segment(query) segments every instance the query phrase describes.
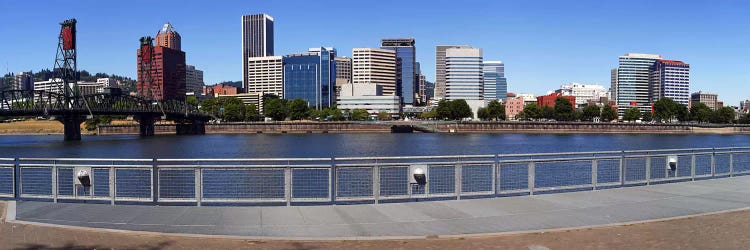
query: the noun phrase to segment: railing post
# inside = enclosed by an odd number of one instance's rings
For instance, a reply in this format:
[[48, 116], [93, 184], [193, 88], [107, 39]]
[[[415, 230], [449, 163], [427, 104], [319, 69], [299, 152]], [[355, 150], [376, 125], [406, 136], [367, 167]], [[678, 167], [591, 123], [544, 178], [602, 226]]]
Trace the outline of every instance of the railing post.
[[337, 186], [337, 171], [335, 159], [333, 156], [330, 161], [331, 169], [330, 175], [331, 181], [330, 191], [331, 195], [331, 202], [334, 206], [336, 204]]
[[200, 164], [200, 162], [198, 162], [198, 166], [195, 170], [195, 182], [194, 180], [195, 186], [195, 194], [196, 198], [197, 206], [202, 206], [202, 170]]
[[730, 152], [729, 155], [729, 176], [732, 177], [733, 177], [734, 172], [733, 153]]
[[115, 205], [116, 193], [115, 187], [116, 189], [115, 180], [116, 180], [115, 175], [115, 169], [114, 164], [110, 166], [109, 171], [109, 189], [110, 201], [110, 205]]
[[694, 151], [693, 154], [691, 157], [691, 180], [694, 181], [695, 181], [696, 169], [696, 156]]
[[493, 175], [493, 188], [494, 194], [496, 197], [499, 193], [500, 187], [499, 189], [500, 177], [499, 155], [495, 154], [494, 158]]
[[21, 195], [20, 196], [21, 190], [21, 182], [20, 167], [20, 163], [18, 158], [15, 158], [14, 163], [14, 172], [13, 170], [14, 178], [14, 198], [15, 200], [19, 200]]
[[626, 181], [625, 174], [625, 154], [623, 150], [619, 163], [619, 167], [620, 177], [619, 175], [621, 186], [624, 186]]
[[285, 196], [286, 206], [291, 206], [292, 190], [292, 173], [290, 162], [289, 162], [285, 170]]
[[715, 177], [715, 162], [716, 152], [715, 148], [712, 150], [710, 167], [711, 169], [711, 176], [714, 177]]
[[151, 184], [153, 200], [152, 202], [155, 204], [158, 203], [159, 191], [158, 193], [159, 187], [159, 181], [158, 170], [157, 159], [153, 157], [152, 162], [152, 186]]
[[373, 196], [375, 204], [379, 204], [380, 186], [380, 174], [379, 176], [380, 171], [380, 167], [377, 162], [376, 158], [375, 163], [375, 164], [373, 168]]
[[593, 161], [592, 159], [591, 182], [592, 184], [593, 190], [597, 190], [598, 178], [598, 160], [594, 159]]
[[535, 163], [532, 161], [531, 160], [528, 164], [528, 184], [529, 194], [532, 195], [534, 194], [535, 180]]
[[462, 186], [462, 165], [460, 157], [459, 157], [456, 165], [454, 177], [456, 196], [456, 200], [461, 200]]
[[[647, 156], [646, 159], [646, 181], [647, 185], [650, 185], [651, 177], [651, 157], [649, 156]], [[646, 154], [648, 155], [648, 153]]]
[[51, 174], [51, 186], [53, 198], [53, 202], [56, 203], [58, 202], [58, 194], [57, 175], [57, 171], [56, 160], [53, 160], [53, 164]]

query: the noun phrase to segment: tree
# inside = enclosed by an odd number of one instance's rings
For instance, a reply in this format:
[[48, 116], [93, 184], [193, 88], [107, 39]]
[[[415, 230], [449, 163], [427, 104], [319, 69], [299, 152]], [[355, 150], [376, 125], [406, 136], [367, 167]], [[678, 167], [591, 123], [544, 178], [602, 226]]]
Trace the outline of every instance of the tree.
[[561, 97], [557, 97], [555, 101], [554, 110], [555, 115], [555, 119], [559, 121], [570, 121], [574, 120], [574, 109], [571, 103], [568, 99]]
[[362, 109], [355, 109], [351, 112], [350, 116], [352, 120], [358, 120], [356, 121], [365, 120], [369, 117], [369, 113], [366, 110]]
[[652, 113], [647, 111], [642, 113], [642, 120], [646, 122], [651, 122], [653, 119]]
[[381, 120], [389, 120], [391, 119], [391, 115], [388, 113], [384, 111], [380, 111], [377, 115], [378, 119]]
[[750, 124], [750, 113], [746, 114], [745, 114], [740, 117], [739, 122], [739, 123], [744, 124]]
[[449, 119], [451, 116], [451, 112], [450, 101], [444, 100], [438, 101], [438, 105], [436, 109], [437, 117], [439, 119]]
[[641, 115], [639, 108], [635, 107], [631, 107], [625, 111], [623, 118], [626, 121], [636, 121], [636, 120], [640, 119]]
[[198, 100], [196, 96], [187, 96], [186, 98], [186, 102], [191, 105], [196, 106], [198, 105]]
[[288, 117], [292, 120], [300, 120], [309, 117], [310, 113], [310, 108], [308, 104], [305, 100], [301, 99], [298, 98], [288, 102]]
[[261, 117], [258, 111], [259, 111], [258, 107], [254, 104], [250, 104], [245, 106], [245, 121], [260, 121], [261, 119]]
[[735, 117], [735, 111], [733, 108], [729, 107], [723, 107], [716, 111], [712, 117], [712, 122], [717, 123], [727, 124], [733, 122]]
[[690, 120], [695, 121], [702, 123], [709, 123], [713, 114], [712, 110], [706, 105], [704, 103], [698, 102], [694, 102], [691, 108], [690, 109]]
[[556, 118], [555, 115], [555, 109], [552, 107], [546, 106], [542, 106], [544, 107], [541, 107], [542, 118], [550, 120], [552, 120]]
[[593, 121], [596, 117], [600, 117], [601, 115], [601, 110], [599, 106], [595, 105], [586, 105], [588, 106], [584, 107], [582, 115], [581, 120], [588, 121]]
[[477, 114], [479, 119], [484, 120], [490, 120], [491, 118], [489, 113], [487, 109], [488, 108], [483, 107], [481, 108], [479, 108]]
[[609, 122], [617, 119], [618, 115], [617, 116], [617, 111], [611, 105], [607, 104], [602, 108], [601, 115], [601, 120], [607, 122]]
[[689, 113], [687, 110], [686, 106], [681, 104], [674, 101], [670, 98], [662, 98], [654, 103], [653, 109], [654, 113], [653, 116], [653, 120], [660, 122], [673, 122], [675, 119], [681, 121], [685, 121], [689, 120]]
[[425, 120], [431, 119], [435, 119], [437, 116], [437, 111], [434, 109], [431, 110], [427, 112], [422, 113], [420, 116], [422, 119], [427, 119]]
[[244, 121], [246, 112], [244, 103], [239, 99], [235, 97], [222, 97], [218, 98], [218, 102], [224, 109], [222, 116], [223, 120], [234, 122], [240, 121]]
[[473, 117], [473, 113], [471, 109], [465, 100], [461, 99], [457, 99], [457, 100], [450, 101], [450, 107], [451, 119], [456, 120], [460, 120], [464, 118], [466, 118]]
[[276, 121], [282, 121], [286, 119], [288, 113], [287, 108], [286, 100], [275, 98], [268, 98], [264, 106], [264, 112], [265, 116], [269, 117]]
[[[479, 117], [480, 119], [487, 120], [505, 120], [506, 118], [505, 111], [506, 107], [498, 101], [496, 100], [492, 100], [494, 101], [489, 102], [486, 108], [485, 107], [485, 112], [487, 112], [486, 117], [486, 119], [484, 118]], [[480, 114], [481, 108], [477, 115], [479, 116]]]
[[84, 127], [87, 131], [91, 131], [96, 130], [97, 126], [103, 124], [111, 124], [112, 120], [112, 116], [102, 115], [98, 115], [96, 116], [95, 116], [91, 119], [87, 119], [84, 123]]
[[525, 106], [522, 112], [521, 112], [523, 116], [522, 117], [533, 120], [537, 120], [543, 118], [542, 109], [536, 104], [531, 103]]

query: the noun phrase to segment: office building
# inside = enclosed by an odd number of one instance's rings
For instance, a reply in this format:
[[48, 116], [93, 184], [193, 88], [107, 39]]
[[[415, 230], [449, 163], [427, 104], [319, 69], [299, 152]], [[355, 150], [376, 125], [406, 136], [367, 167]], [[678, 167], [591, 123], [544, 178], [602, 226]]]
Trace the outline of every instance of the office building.
[[181, 51], [181, 38], [180, 34], [176, 32], [173, 26], [168, 22], [163, 25], [162, 29], [158, 31], [155, 40], [155, 46], [166, 47], [175, 50]]
[[427, 83], [425, 75], [421, 74], [419, 74], [419, 96], [420, 102], [421, 104], [425, 104], [428, 103], [429, 99], [429, 95], [427, 93]]
[[334, 58], [336, 70], [335, 91], [335, 95], [337, 99], [340, 95], [341, 86], [352, 82], [352, 59], [347, 57], [338, 57]]
[[226, 96], [237, 95], [239, 91], [237, 87], [226, 84], [215, 84], [217, 85], [208, 86], [204, 86], [203, 89], [203, 94], [216, 97], [222, 96]]
[[393, 50], [396, 52], [396, 95], [401, 97], [403, 105], [415, 105], [419, 103], [417, 96], [419, 92], [418, 80], [418, 68], [416, 60], [415, 38], [401, 38], [399, 39], [381, 39], [381, 48]]
[[317, 109], [321, 109], [332, 106], [335, 102], [335, 80], [336, 76], [335, 67], [335, 59], [336, 51], [332, 48], [324, 48], [319, 48], [310, 49], [309, 53], [288, 55], [283, 57], [283, 98], [288, 100], [295, 99], [302, 99], [306, 101], [308, 105]]
[[710, 109], [715, 110], [719, 109], [720, 107], [719, 108], [718, 94], [700, 91], [698, 92], [692, 93], [691, 97], [691, 101], [694, 103], [699, 102], [704, 104], [710, 108]]
[[341, 95], [337, 101], [337, 106], [339, 109], [346, 110], [363, 109], [372, 114], [376, 114], [380, 112], [385, 112], [393, 116], [397, 116], [401, 112], [400, 97], [393, 95], [382, 95], [382, 86], [374, 83], [353, 83], [351, 84], [346, 84], [342, 86]]
[[493, 100], [497, 100], [504, 101], [507, 97], [507, 79], [505, 78], [504, 65], [503, 61], [484, 61], [483, 65], [484, 83], [484, 99], [489, 101]]
[[203, 71], [197, 69], [192, 65], [186, 65], [186, 92], [198, 93], [202, 91], [204, 85], [203, 76]]
[[253, 15], [246, 15], [242, 16], [242, 56], [243, 86], [248, 86], [248, 58], [255, 57], [265, 57], [274, 55], [274, 18], [266, 14], [257, 14]]
[[525, 107], [525, 102], [523, 98], [521, 97], [507, 97], [505, 100], [505, 104], [506, 118], [509, 120], [515, 120], [515, 117], [522, 112]]
[[147, 96], [151, 96], [158, 100], [184, 100], [186, 92], [186, 72], [185, 53], [182, 51], [160, 46], [154, 46], [152, 54], [151, 71], [150, 75], [153, 87], [150, 94], [146, 86], [142, 86], [143, 80], [140, 70], [141, 66], [144, 62], [139, 49], [137, 53], [138, 73], [138, 93], [146, 93]]
[[739, 107], [741, 112], [746, 114], [750, 112], [750, 100], [745, 100], [740, 102], [740, 106]]
[[550, 93], [552, 94], [537, 97], [537, 105], [540, 107], [554, 107], [556, 102], [557, 98], [561, 97], [567, 99], [571, 104], [573, 109], [577, 108], [576, 107], [576, 97], [574, 96], [563, 96], [562, 94], [558, 93]]
[[529, 94], [519, 93], [521, 94], [516, 94], [516, 97], [519, 97], [523, 99], [525, 104], [525, 105], [532, 104], [536, 104], [537, 102], [537, 97], [533, 94]]
[[445, 99], [450, 100], [464, 99], [465, 100], [483, 100], [483, 93], [484, 89], [483, 82], [483, 61], [482, 50], [478, 48], [447, 48], [445, 55]]
[[34, 81], [32, 72], [19, 72], [15, 77], [15, 83], [13, 87], [14, 90], [19, 90], [30, 91], [34, 90]]
[[383, 95], [387, 95], [396, 96], [396, 54], [394, 50], [371, 48], [354, 48], [352, 51], [353, 56], [352, 61], [352, 83], [373, 83], [381, 86], [383, 90]]
[[609, 98], [613, 101], [616, 102], [617, 96], [617, 82], [618, 72], [618, 68], [612, 68], [610, 74], [611, 72], [611, 79], [610, 94]]
[[618, 113], [620, 116], [624, 115], [624, 112], [631, 107], [638, 107], [643, 112], [651, 112], [649, 89], [650, 85], [650, 69], [656, 61], [662, 59], [660, 55], [633, 53], [629, 53], [619, 57], [619, 62], [616, 89], [617, 95], [616, 97], [618, 109]]
[[561, 85], [559, 89], [554, 92], [559, 93], [565, 96], [571, 96], [575, 97], [575, 105], [578, 107], [582, 107], [586, 105], [591, 102], [599, 102], [603, 98], [608, 98], [610, 94], [609, 94], [604, 86], [600, 85], [588, 84], [575, 83], [571, 83], [566, 85]]
[[658, 60], [650, 67], [650, 103], [653, 103], [663, 98], [670, 98], [676, 102], [685, 105], [689, 105], [690, 95], [689, 89], [690, 85], [689, 75], [690, 65], [681, 61], [669, 60]]
[[436, 68], [435, 75], [436, 77], [434, 94], [435, 98], [440, 99], [444, 99], [446, 92], [446, 61], [445, 63], [446, 50], [449, 48], [471, 48], [470, 46], [462, 45], [436, 45]]
[[252, 57], [247, 60], [247, 67], [246, 82], [244, 86], [246, 93], [255, 93], [272, 94], [283, 98], [284, 75], [283, 74], [283, 60], [282, 56], [266, 56], [264, 57]]

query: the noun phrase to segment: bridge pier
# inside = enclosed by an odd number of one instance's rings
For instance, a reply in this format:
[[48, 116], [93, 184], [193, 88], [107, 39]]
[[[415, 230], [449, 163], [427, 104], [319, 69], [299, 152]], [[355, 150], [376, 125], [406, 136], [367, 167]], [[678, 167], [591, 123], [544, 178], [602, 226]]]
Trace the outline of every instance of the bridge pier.
[[80, 126], [85, 120], [85, 116], [75, 115], [64, 115], [56, 119], [60, 122], [64, 124], [64, 141], [81, 141], [81, 130]]
[[143, 137], [152, 136], [156, 135], [155, 134], [155, 117], [150, 115], [141, 115], [136, 118], [138, 120], [139, 126], [139, 135]]
[[179, 135], [201, 135], [205, 134], [205, 121], [199, 120], [192, 120], [188, 122], [184, 122], [176, 123], [176, 134]]

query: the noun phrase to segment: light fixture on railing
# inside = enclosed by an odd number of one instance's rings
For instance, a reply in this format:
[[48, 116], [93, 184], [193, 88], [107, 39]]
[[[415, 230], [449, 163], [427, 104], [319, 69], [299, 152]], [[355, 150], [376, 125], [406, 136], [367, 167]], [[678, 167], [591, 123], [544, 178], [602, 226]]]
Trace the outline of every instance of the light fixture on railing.
[[426, 184], [427, 180], [426, 175], [426, 166], [422, 165], [412, 165], [410, 168], [411, 172], [410, 179], [410, 183], [412, 184], [416, 184], [421, 186]]
[[667, 169], [672, 172], [675, 172], [677, 167], [678, 157], [674, 155], [672, 155], [667, 157]]
[[91, 186], [90, 169], [89, 170], [83, 169], [78, 169], [76, 173], [76, 184], [83, 185], [81, 186], [87, 187]]

